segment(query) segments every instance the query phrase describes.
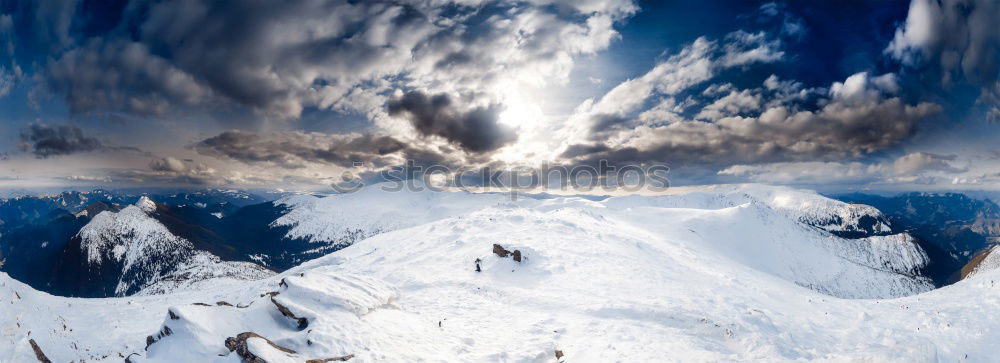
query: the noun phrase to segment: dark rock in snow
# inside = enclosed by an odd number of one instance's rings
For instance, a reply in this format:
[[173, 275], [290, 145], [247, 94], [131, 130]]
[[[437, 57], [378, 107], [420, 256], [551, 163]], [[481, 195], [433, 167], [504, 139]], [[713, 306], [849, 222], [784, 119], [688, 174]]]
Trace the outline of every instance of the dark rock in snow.
[[[506, 249], [498, 244], [493, 244], [493, 253], [499, 257], [504, 258], [511, 256], [517, 262], [522, 262], [522, 254], [519, 250], [515, 250], [512, 252]], [[478, 264], [477, 262], [477, 272], [478, 270]]]
[[29, 339], [29, 343], [31, 346], [38, 361], [45, 363], [51, 363], [51, 362], [46, 356], [39, 346], [34, 340], [35, 339]]
[[161, 330], [155, 337], [151, 335], [146, 337], [146, 345], [145, 349], [148, 350], [149, 346], [161, 339], [167, 336], [172, 335], [172, 329], [165, 325]]
[[262, 339], [274, 348], [288, 354], [296, 354], [296, 352], [290, 349], [278, 345], [266, 338], [252, 332], [239, 333], [236, 337], [230, 337], [226, 339], [225, 344], [226, 348], [235, 353], [245, 362], [252, 363], [268, 363], [267, 361], [255, 355], [249, 351], [246, 341], [251, 338], [257, 338]]
[[322, 363], [338, 361], [347, 361], [353, 358], [354, 356], [353, 354], [349, 354], [344, 356], [324, 359], [317, 359], [307, 360], [306, 363]]
[[493, 253], [502, 258], [509, 257], [507, 256], [511, 253], [500, 245], [498, 244], [494, 244], [493, 247]]
[[297, 322], [297, 328], [301, 330], [308, 327], [308, 321], [306, 318], [298, 317], [289, 309], [275, 300], [272, 295], [271, 301], [283, 315]]

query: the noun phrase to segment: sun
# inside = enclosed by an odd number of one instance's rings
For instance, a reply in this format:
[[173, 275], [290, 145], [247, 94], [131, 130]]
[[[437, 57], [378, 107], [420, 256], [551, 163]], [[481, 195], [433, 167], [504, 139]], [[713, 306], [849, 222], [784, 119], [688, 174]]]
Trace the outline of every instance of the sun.
[[509, 127], [518, 135], [514, 143], [503, 148], [493, 155], [493, 159], [507, 162], [524, 163], [537, 163], [549, 157], [551, 138], [544, 137], [547, 124], [550, 120], [543, 110], [544, 97], [528, 89], [513, 87], [504, 87], [501, 93], [504, 109], [498, 116], [497, 122], [501, 125]]
[[504, 110], [498, 116], [498, 123], [514, 128], [520, 133], [531, 131], [544, 119], [544, 114], [538, 104], [530, 101], [525, 97], [523, 92], [515, 89], [507, 89], [503, 94], [503, 100]]

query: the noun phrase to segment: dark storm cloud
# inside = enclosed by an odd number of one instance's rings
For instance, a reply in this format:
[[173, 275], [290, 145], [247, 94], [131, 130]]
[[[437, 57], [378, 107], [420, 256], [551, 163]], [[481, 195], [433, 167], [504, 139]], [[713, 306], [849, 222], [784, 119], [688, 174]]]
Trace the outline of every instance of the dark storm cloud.
[[343, 167], [353, 167], [356, 162], [369, 166], [380, 167], [399, 162], [403, 159], [417, 160], [429, 164], [445, 163], [447, 157], [433, 150], [415, 148], [389, 136], [361, 135], [335, 135], [315, 133], [293, 132], [262, 134], [237, 131], [230, 131], [201, 141], [192, 146], [194, 150], [204, 155], [227, 158], [247, 163], [266, 163], [290, 169], [304, 168], [307, 163], [331, 164]]
[[979, 101], [990, 106], [989, 116], [992, 121], [1000, 121], [1000, 31], [996, 23], [1000, 16], [1000, 2], [992, 0], [914, 0], [911, 4], [905, 25], [897, 30], [894, 39], [884, 51], [906, 64], [927, 66], [930, 72], [939, 74], [944, 85], [953, 84], [963, 78], [982, 87], [982, 95]]
[[81, 152], [86, 152], [98, 150], [104, 147], [103, 143], [99, 140], [85, 135], [82, 130], [72, 125], [65, 125], [51, 126], [37, 123], [29, 126], [27, 130], [20, 135], [20, 146], [22, 150], [33, 153], [37, 158], [46, 158], [54, 156], [65, 155]]
[[77, 153], [98, 151], [107, 152], [124, 152], [138, 154], [146, 156], [154, 156], [150, 153], [136, 147], [116, 145], [91, 136], [87, 136], [85, 132], [76, 126], [69, 124], [52, 126], [38, 123], [33, 123], [24, 131], [20, 135], [18, 147], [23, 151], [30, 152], [38, 158], [46, 158]]
[[517, 137], [513, 130], [505, 125], [498, 123], [498, 116], [502, 109], [500, 105], [494, 105], [464, 109], [447, 94], [429, 95], [420, 91], [411, 91], [398, 98], [388, 101], [387, 108], [390, 115], [404, 117], [409, 120], [419, 133], [424, 136], [440, 136], [468, 151], [479, 153], [495, 150], [509, 143], [516, 141]]

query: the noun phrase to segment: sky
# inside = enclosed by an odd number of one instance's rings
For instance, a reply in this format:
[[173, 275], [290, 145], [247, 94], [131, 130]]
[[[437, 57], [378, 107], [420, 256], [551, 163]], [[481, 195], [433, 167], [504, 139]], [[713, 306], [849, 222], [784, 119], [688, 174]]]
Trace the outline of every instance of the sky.
[[468, 170], [592, 166], [601, 164], [669, 167], [670, 185], [689, 186], [751, 182], [803, 186], [826, 190], [1000, 190], [1000, 41], [1000, 3], [990, 0], [947, 0], [810, 2], [573, 0], [484, 1], [479, 0], [351, 1], [0, 1], [0, 188], [67, 187], [231, 187], [320, 189], [349, 180], [379, 181], [383, 172], [406, 164]]

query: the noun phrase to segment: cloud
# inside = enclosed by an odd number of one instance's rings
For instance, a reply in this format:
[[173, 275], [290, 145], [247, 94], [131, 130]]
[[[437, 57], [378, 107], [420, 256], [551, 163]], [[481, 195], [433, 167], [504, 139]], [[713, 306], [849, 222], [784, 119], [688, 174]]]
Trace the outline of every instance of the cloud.
[[702, 109], [694, 118], [699, 119], [710, 120], [714, 121], [727, 116], [731, 116], [760, 109], [763, 95], [747, 90], [736, 91], [734, 90], [725, 96], [716, 100]]
[[82, 47], [71, 50], [48, 64], [45, 84], [48, 88], [64, 95], [70, 110], [76, 113], [95, 110], [120, 110], [142, 115], [164, 114], [175, 105], [195, 105], [210, 101], [212, 91], [191, 75], [175, 67], [167, 60], [150, 53], [149, 48], [143, 44], [118, 40], [102, 40], [94, 39]]
[[953, 166], [951, 162], [955, 161], [956, 157], [952, 155], [948, 156], [922, 152], [915, 152], [903, 156], [894, 161], [892, 165], [892, 170], [897, 174], [910, 174], [928, 171], [938, 171], [950, 173], [959, 173], [967, 171], [969, 168], [961, 168]]
[[[382, 108], [390, 90], [405, 86], [439, 92], [488, 91], [499, 82], [513, 80], [541, 85], [567, 81], [574, 56], [604, 50], [618, 35], [613, 25], [638, 10], [632, 0], [492, 2], [464, 1], [353, 1], [327, 0], [262, 3], [200, 1], [127, 3], [117, 26], [109, 26], [110, 31], [79, 44], [67, 30], [58, 32], [61, 46], [52, 49], [41, 59], [52, 58], [42, 75], [49, 90], [64, 97], [74, 112], [117, 110], [142, 115], [161, 114], [179, 107], [239, 106], [279, 118], [297, 118], [308, 108], [368, 114]], [[63, 19], [67, 13], [62, 11], [51, 18], [39, 15], [45, 23]], [[77, 15], [68, 6], [70, 19]]]
[[1000, 16], [1000, 3], [992, 0], [912, 0], [905, 24], [897, 29], [893, 39], [884, 52], [910, 66], [927, 65], [933, 70], [940, 72], [943, 84], [950, 84], [960, 76], [982, 87], [980, 102], [987, 104], [990, 108], [988, 115], [993, 121], [1000, 121], [1000, 50], [1000, 33], [997, 29], [996, 21]]
[[378, 167], [401, 164], [408, 159], [426, 164], [445, 163], [449, 158], [438, 151], [413, 147], [389, 136], [364, 135], [352, 134], [344, 135], [300, 132], [296, 131], [290, 132], [261, 134], [239, 131], [229, 131], [201, 141], [192, 146], [194, 150], [203, 155], [230, 159], [253, 164], [267, 164], [289, 169], [305, 168], [309, 163], [327, 164], [348, 168], [354, 167], [356, 163], [363, 163], [367, 166]]
[[780, 28], [780, 33], [785, 36], [794, 37], [801, 39], [806, 34], [806, 28], [803, 19], [787, 11], [787, 5], [774, 2], [770, 2], [762, 5], [757, 9], [760, 15], [759, 21], [764, 22], [778, 18], [778, 15], [783, 15]]
[[[756, 98], [735, 90], [705, 106], [699, 114], [712, 122], [686, 119], [675, 113], [663, 113], [670, 118], [646, 120], [632, 128], [602, 132], [603, 146], [590, 144], [585, 148], [570, 146], [564, 156], [585, 160], [607, 159], [616, 162], [639, 162], [698, 163], [717, 165], [752, 162], [799, 161], [818, 161], [859, 157], [894, 146], [914, 133], [917, 121], [938, 112], [940, 107], [932, 103], [906, 104], [899, 98], [892, 95], [890, 84], [891, 76], [870, 77], [865, 73], [858, 73], [841, 82], [835, 82], [816, 110], [806, 110], [798, 103], [771, 105], [757, 113], [742, 115], [736, 113], [752, 111], [758, 104]], [[593, 150], [591, 154], [581, 154], [579, 150]]]
[[149, 156], [153, 155], [136, 147], [117, 145], [88, 135], [82, 130], [73, 124], [55, 125], [49, 125], [38, 123], [32, 123], [20, 135], [18, 146], [22, 151], [29, 152], [41, 159], [86, 152], [123, 152]]
[[17, 77], [17, 71], [10, 71], [4, 66], [0, 65], [0, 98], [7, 96], [11, 91], [16, 83]]
[[780, 12], [781, 6], [775, 2], [769, 2], [762, 5], [758, 9], [760, 13], [766, 17], [772, 17], [777, 16]]
[[784, 52], [780, 50], [780, 41], [776, 40], [769, 40], [764, 32], [751, 33], [741, 30], [728, 34], [724, 45], [725, 53], [719, 60], [722, 67], [730, 67], [741, 66], [753, 63], [770, 63], [779, 60], [784, 56]]
[[150, 169], [157, 171], [173, 172], [177, 173], [186, 171], [187, 167], [184, 162], [175, 158], [171, 157], [162, 158], [153, 160], [150, 164]]
[[[842, 158], [855, 158], [892, 147], [913, 135], [918, 121], [940, 111], [940, 107], [931, 103], [907, 104], [894, 94], [900, 90], [897, 75], [890, 73], [874, 77], [863, 72], [852, 75], [842, 82], [835, 82], [828, 88], [804, 88], [801, 82], [770, 76], [763, 83], [762, 88], [737, 89], [730, 83], [712, 84], [699, 93], [691, 95], [692, 87], [709, 80], [725, 69], [778, 61], [783, 54], [777, 41], [768, 40], [766, 34], [737, 31], [717, 42], [701, 37], [657, 65], [644, 75], [621, 83], [595, 102], [587, 101], [580, 105], [571, 121], [561, 156], [578, 162], [591, 163], [601, 159], [617, 162], [725, 165], [737, 163], [791, 161], [827, 161]], [[699, 105], [701, 109], [693, 112], [689, 110]], [[576, 124], [591, 126], [584, 129]]]
[[764, 33], [749, 33], [742, 30], [728, 34], [722, 43], [703, 37], [699, 38], [662, 62], [640, 77], [628, 80], [613, 88], [596, 102], [589, 101], [578, 107], [575, 123], [590, 124], [590, 134], [593, 140], [603, 139], [607, 132], [636, 126], [635, 118], [630, 116], [655, 96], [673, 96], [687, 90], [693, 86], [709, 80], [725, 69], [753, 64], [774, 62], [781, 59], [780, 42], [768, 39]]
[[203, 165], [180, 172], [133, 169], [119, 169], [105, 170], [104, 173], [108, 175], [106, 178], [116, 183], [133, 184], [147, 186], [153, 185], [164, 186], [197, 185], [214, 185], [226, 183], [226, 178], [221, 176], [217, 175], [215, 170]]
[[742, 164], [730, 166], [719, 171], [718, 175], [724, 175], [742, 177], [754, 182], [786, 184], [835, 184], [868, 183], [873, 181], [880, 171], [880, 167], [858, 162], [780, 162], [774, 163], [751, 165]]
[[20, 135], [20, 146], [22, 150], [30, 152], [39, 158], [48, 158], [53, 156], [66, 155], [81, 152], [88, 152], [98, 150], [104, 147], [103, 143], [98, 139], [84, 135], [83, 131], [75, 126], [70, 124], [54, 126], [35, 123], [30, 125], [26, 131]]
[[172, 157], [163, 157], [165, 158], [156, 159], [150, 163], [150, 168], [154, 173], [145, 173], [142, 171], [133, 171], [133, 175], [143, 175], [147, 179], [157, 179], [163, 181], [167, 181], [171, 180], [177, 183], [200, 184], [214, 184], [220, 182], [216, 170], [202, 163], [197, 163], [190, 161], [182, 161]]
[[953, 165], [956, 157], [923, 152], [911, 152], [891, 161], [875, 163], [828, 161], [798, 162], [783, 162], [749, 165], [745, 164], [733, 165], [719, 171], [718, 175], [742, 177], [754, 182], [789, 184], [856, 184], [879, 183], [929, 183], [939, 177], [944, 179], [951, 180], [968, 171], [967, 167], [957, 167]]
[[498, 117], [503, 108], [498, 105], [479, 106], [465, 109], [448, 94], [429, 95], [420, 91], [411, 91], [389, 101], [387, 108], [390, 115], [406, 118], [422, 136], [439, 136], [467, 151], [478, 153], [492, 151], [515, 141], [518, 137], [511, 128], [498, 122]]
[[72, 175], [65, 178], [70, 181], [93, 182], [111, 183], [113, 181], [110, 177], [104, 176], [103, 177], [84, 175]]
[[54, 1], [20, 2], [6, 9], [12, 10], [13, 18], [8, 22], [0, 18], [0, 24], [17, 31], [18, 24], [24, 32], [18, 35], [20, 43], [19, 48], [35, 49], [44, 52], [56, 52], [70, 46], [73, 40], [72, 29], [74, 14], [79, 4], [79, 0], [68, 0], [66, 1]]

